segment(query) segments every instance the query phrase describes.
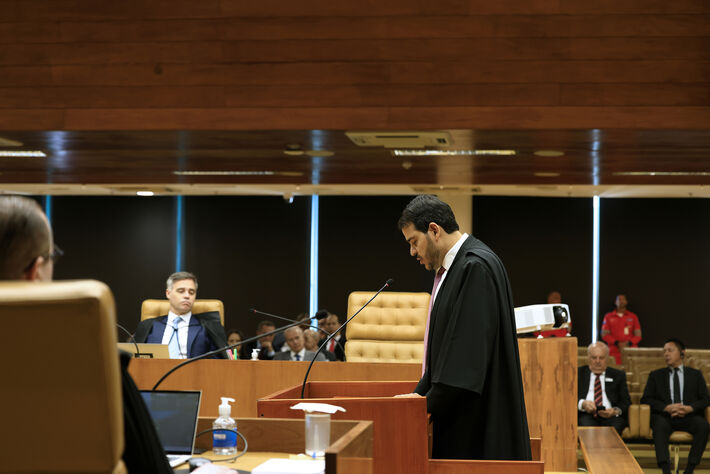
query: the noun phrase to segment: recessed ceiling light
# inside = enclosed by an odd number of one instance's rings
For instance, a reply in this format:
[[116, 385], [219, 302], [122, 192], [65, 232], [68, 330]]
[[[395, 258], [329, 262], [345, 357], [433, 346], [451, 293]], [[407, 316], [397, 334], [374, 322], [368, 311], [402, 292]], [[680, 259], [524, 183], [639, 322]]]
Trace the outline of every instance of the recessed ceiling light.
[[140, 196], [151, 197], [149, 196], [154, 196], [154, 192], [152, 191], [138, 191], [137, 190], [136, 195]]
[[274, 175], [287, 176], [302, 176], [303, 172], [285, 172], [263, 171], [173, 171], [173, 174], [180, 176], [270, 176]]
[[561, 173], [557, 172], [536, 172], [535, 171], [534, 176], [539, 177], [559, 177]]
[[334, 152], [327, 150], [306, 150], [305, 154], [312, 157], [326, 157], [333, 156]]
[[5, 147], [18, 147], [23, 146], [23, 143], [18, 141], [0, 137], [0, 146]]
[[0, 157], [46, 157], [46, 154], [44, 152], [36, 150], [20, 151], [0, 150]]
[[511, 156], [516, 155], [516, 151], [507, 149], [469, 150], [427, 150], [405, 149], [397, 149], [392, 151], [394, 156]]
[[617, 172], [611, 173], [615, 176], [710, 176], [710, 171], [685, 171], [673, 172], [651, 171], [637, 171], [635, 172]]
[[561, 151], [553, 150], [538, 150], [533, 153], [533, 154], [537, 156], [544, 157], [559, 157], [564, 155], [565, 153]]

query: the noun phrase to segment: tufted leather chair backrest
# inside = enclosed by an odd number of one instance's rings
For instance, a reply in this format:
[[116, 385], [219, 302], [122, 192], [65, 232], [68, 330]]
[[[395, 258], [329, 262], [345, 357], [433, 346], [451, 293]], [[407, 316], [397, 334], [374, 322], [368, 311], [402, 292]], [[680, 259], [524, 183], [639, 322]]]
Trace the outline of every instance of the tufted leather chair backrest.
[[[429, 293], [387, 292], [379, 295], [355, 318], [348, 325], [347, 330], [346, 357], [349, 362], [388, 362], [421, 363], [423, 356], [423, 341], [430, 297]], [[348, 318], [364, 304], [376, 293], [358, 291], [350, 294], [348, 300]]]
[[[149, 299], [143, 301], [141, 308], [141, 321], [147, 319], [167, 315], [170, 309], [169, 302], [167, 299]], [[192, 313], [196, 314], [213, 311], [218, 311], [219, 313], [222, 326], [224, 326], [224, 305], [221, 300], [213, 299], [205, 299], [201, 300], [197, 299], [193, 304]]]

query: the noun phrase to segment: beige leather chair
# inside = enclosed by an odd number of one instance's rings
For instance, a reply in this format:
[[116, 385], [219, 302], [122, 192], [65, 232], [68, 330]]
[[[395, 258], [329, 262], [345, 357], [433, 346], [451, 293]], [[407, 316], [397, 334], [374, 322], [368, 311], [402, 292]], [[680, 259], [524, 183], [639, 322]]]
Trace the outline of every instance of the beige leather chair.
[[[143, 301], [141, 308], [141, 321], [147, 319], [167, 315], [170, 308], [168, 299], [149, 299]], [[218, 311], [219, 313], [222, 326], [224, 326], [224, 305], [221, 300], [211, 299], [198, 300], [195, 300], [191, 313], [195, 314], [212, 311]]]
[[[388, 362], [421, 363], [423, 356], [423, 342], [430, 295], [426, 293], [383, 292], [376, 298], [356, 317], [348, 325], [347, 330], [346, 357], [349, 362]], [[376, 292], [352, 292], [348, 299], [348, 318], [373, 296]]]
[[0, 472], [109, 473], [125, 473], [126, 469], [121, 459], [124, 447], [120, 365], [116, 348], [117, 342], [114, 299], [106, 284], [95, 281], [83, 280], [49, 283], [25, 282], [0, 282], [0, 322], [5, 336], [0, 347], [0, 369], [3, 379], [0, 401], [2, 408], [2, 438], [0, 444], [5, 454], [0, 465]]

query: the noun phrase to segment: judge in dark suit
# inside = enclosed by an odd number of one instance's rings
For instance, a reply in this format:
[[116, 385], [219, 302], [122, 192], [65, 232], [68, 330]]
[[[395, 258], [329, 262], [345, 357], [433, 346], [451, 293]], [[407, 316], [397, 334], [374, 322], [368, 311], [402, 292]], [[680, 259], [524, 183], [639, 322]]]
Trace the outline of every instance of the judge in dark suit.
[[[219, 313], [215, 311], [196, 314], [192, 314], [191, 310], [196, 298], [197, 282], [195, 275], [188, 272], [178, 272], [171, 275], [167, 281], [166, 296], [170, 303], [170, 309], [168, 315], [148, 319], [140, 322], [135, 333], [135, 340], [140, 343], [150, 343], [167, 344], [170, 352], [170, 358], [177, 359], [183, 359], [195, 357], [227, 345], [226, 335], [220, 320]], [[226, 352], [222, 352], [213, 358], [227, 358]]]
[[[289, 350], [276, 353], [272, 360], [310, 361], [313, 360], [316, 354], [317, 353], [306, 350], [304, 343], [303, 331], [299, 326], [287, 328], [284, 333]], [[327, 361], [326, 357], [321, 353], [314, 359], [317, 361]]]
[[499, 258], [481, 241], [461, 232], [450, 207], [434, 196], [420, 195], [413, 199], [404, 210], [398, 224], [410, 248], [410, 254], [428, 269], [436, 272], [425, 339], [424, 373], [413, 394], [402, 395], [410, 397], [425, 396], [433, 424], [432, 458], [508, 460], [531, 460], [531, 455], [511, 291], [506, 272]]
[[685, 346], [681, 340], [671, 338], [666, 341], [663, 350], [664, 359], [668, 367], [650, 372], [640, 403], [651, 405], [651, 419], [657, 463], [664, 473], [670, 473], [670, 465], [668, 443], [670, 434], [674, 431], [686, 431], [694, 435], [685, 472], [691, 474], [699, 463], [708, 440], [709, 427], [704, 415], [705, 409], [710, 403], [706, 382], [701, 372], [683, 365]]
[[[578, 426], [613, 426], [620, 435], [628, 423], [628, 410], [631, 403], [625, 374], [623, 371], [607, 367], [609, 352], [608, 346], [601, 341], [588, 345], [588, 356], [589, 364], [578, 368]], [[603, 405], [603, 409], [597, 408]]]

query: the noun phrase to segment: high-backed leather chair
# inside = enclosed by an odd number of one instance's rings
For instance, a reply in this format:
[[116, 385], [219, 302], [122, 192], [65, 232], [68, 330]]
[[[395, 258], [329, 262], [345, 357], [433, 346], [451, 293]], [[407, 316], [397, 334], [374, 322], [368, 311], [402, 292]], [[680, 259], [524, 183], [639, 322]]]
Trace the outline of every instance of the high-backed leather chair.
[[[430, 297], [429, 293], [382, 292], [356, 317], [347, 325], [347, 342], [345, 348], [347, 360], [351, 362], [388, 362], [421, 363], [423, 356], [423, 341]], [[348, 300], [348, 318], [364, 304], [376, 293], [358, 291], [350, 294]]]
[[[143, 301], [141, 308], [141, 321], [147, 319], [167, 315], [170, 308], [168, 299], [149, 299]], [[197, 314], [205, 312], [215, 311], [219, 312], [221, 324], [224, 326], [224, 305], [221, 300], [213, 299], [205, 299], [201, 300], [197, 299], [193, 304], [192, 313]]]
[[3, 378], [0, 400], [3, 428], [0, 443], [5, 454], [0, 465], [0, 472], [109, 473], [126, 473], [126, 468], [121, 459], [124, 446], [120, 365], [116, 347], [117, 342], [114, 299], [106, 284], [95, 281], [83, 280], [48, 283], [26, 282], [0, 282], [0, 321], [4, 335], [0, 350], [0, 372]]

